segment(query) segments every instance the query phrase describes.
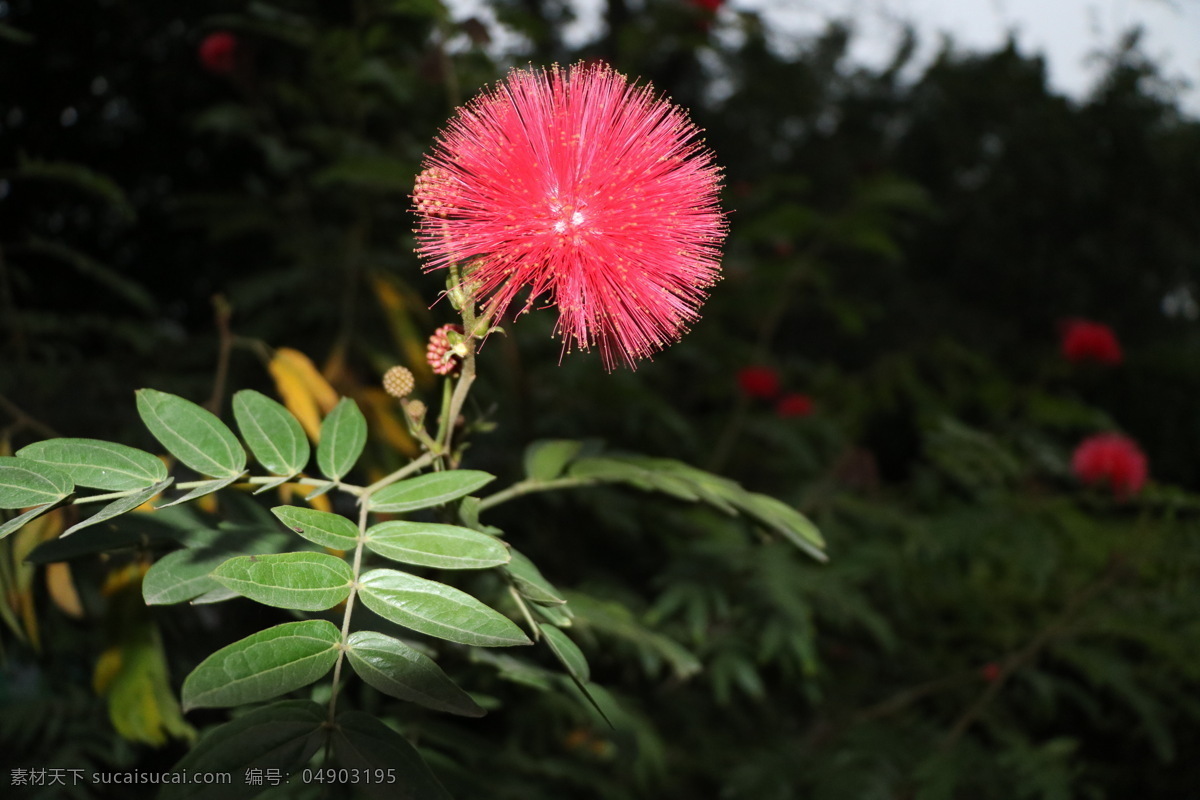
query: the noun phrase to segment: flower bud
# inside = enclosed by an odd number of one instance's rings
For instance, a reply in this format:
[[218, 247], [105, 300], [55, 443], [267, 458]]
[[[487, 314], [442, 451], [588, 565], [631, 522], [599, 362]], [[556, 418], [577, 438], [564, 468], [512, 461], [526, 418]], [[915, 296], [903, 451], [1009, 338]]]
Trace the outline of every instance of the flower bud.
[[414, 374], [404, 366], [394, 366], [385, 373], [382, 380], [383, 388], [389, 395], [398, 399], [404, 398], [411, 394], [415, 386]]

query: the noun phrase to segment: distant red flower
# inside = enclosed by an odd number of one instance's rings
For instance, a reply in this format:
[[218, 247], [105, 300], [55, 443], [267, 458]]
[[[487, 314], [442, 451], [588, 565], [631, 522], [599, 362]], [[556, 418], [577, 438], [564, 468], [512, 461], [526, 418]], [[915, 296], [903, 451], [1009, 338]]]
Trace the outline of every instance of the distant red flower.
[[998, 681], [1002, 674], [1001, 666], [994, 662], [988, 662], [981, 667], [979, 671], [981, 678], [988, 683], [994, 683]]
[[798, 393], [790, 393], [780, 398], [775, 407], [776, 415], [782, 418], [803, 417], [811, 415], [814, 409], [813, 399], [807, 395]]
[[1108, 484], [1117, 497], [1127, 497], [1137, 493], [1145, 484], [1148, 474], [1147, 459], [1137, 444], [1127, 437], [1114, 433], [1105, 433], [1092, 436], [1082, 442], [1073, 454], [1072, 467], [1077, 477], [1086, 484]]
[[1122, 360], [1122, 351], [1115, 335], [1111, 328], [1102, 324], [1080, 319], [1066, 321], [1063, 327], [1062, 342], [1062, 353], [1069, 361], [1078, 362], [1092, 361], [1105, 364], [1119, 364]]
[[211, 73], [218, 75], [228, 75], [233, 73], [236, 66], [238, 46], [237, 38], [231, 33], [222, 31], [212, 33], [205, 37], [200, 44], [198, 49], [199, 59], [203, 67]]
[[716, 13], [724, 3], [725, 0], [689, 0], [695, 6], [711, 13]]
[[[698, 314], [697, 309], [719, 274], [719, 256], [727, 225], [718, 203], [720, 171], [685, 112], [600, 63], [561, 68], [513, 70], [505, 81], [469, 102], [438, 136], [413, 193], [419, 218], [418, 251], [428, 271], [464, 263], [465, 279], [487, 310], [499, 317], [516, 302], [522, 314], [544, 296], [560, 310], [556, 331], [564, 341], [564, 349], [598, 347], [608, 370], [619, 361], [629, 366], [679, 338]], [[528, 288], [523, 304], [517, 298]]]
[[781, 387], [778, 373], [773, 368], [762, 366], [751, 366], [740, 369], [737, 374], [737, 383], [743, 394], [749, 397], [763, 399], [772, 399], [778, 396]]

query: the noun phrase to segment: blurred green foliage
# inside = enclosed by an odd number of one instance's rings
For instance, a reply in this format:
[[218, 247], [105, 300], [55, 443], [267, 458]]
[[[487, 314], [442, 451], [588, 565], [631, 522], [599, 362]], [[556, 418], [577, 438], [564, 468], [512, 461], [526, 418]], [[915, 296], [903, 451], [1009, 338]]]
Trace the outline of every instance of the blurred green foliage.
[[[1, 54], [0, 387], [5, 452], [49, 434], [120, 438], [134, 429], [131, 389], [149, 385], [202, 399], [212, 394], [220, 347], [232, 347], [226, 386], [268, 388], [265, 348], [288, 346], [325, 360], [344, 387], [370, 384], [392, 362], [416, 363], [425, 334], [450, 317], [412, 255], [408, 193], [422, 153], [453, 107], [512, 62], [603, 57], [691, 109], [725, 168], [731, 223], [724, 273], [693, 332], [636, 373], [603, 374], [597, 356], [561, 355], [550, 311], [531, 314], [485, 344], [477, 409], [499, 425], [472, 448], [469, 465], [512, 477], [530, 439], [600, 437], [614, 447], [685, 460], [782, 498], [817, 520], [832, 560], [820, 566], [718, 512], [605, 487], [524, 498], [497, 509], [498, 523], [569, 597], [610, 728], [553, 668], [511, 662], [448, 664], [491, 712], [483, 721], [444, 719], [352, 685], [353, 701], [410, 734], [457, 798], [1028, 798], [1187, 796], [1199, 783], [1198, 639], [1200, 378], [1196, 271], [1200, 258], [1200, 123], [1180, 115], [1168, 85], [1131, 35], [1087, 100], [1069, 101], [1047, 88], [1044, 64], [1011, 45], [989, 54], [942, 53], [928, 68], [914, 68], [912, 40], [880, 71], [848, 63], [849, 29], [838, 27], [783, 53], [755, 15], [676, 2], [608, 3], [608, 29], [577, 52], [560, 35], [571, 8], [560, 0], [496, 0], [496, 14], [526, 49], [510, 57], [489, 55], [486, 24], [454, 21], [436, 2], [114, 4], [9, 2]], [[7, 603], [0, 731], [4, 769], [42, 766], [165, 769], [187, 749], [181, 740], [161, 750], [117, 738], [88, 684], [107, 641], [95, 625], [115, 604], [99, 590], [114, 564], [93, 557], [71, 561], [86, 619], [69, 618], [43, 575], [20, 577], [13, 536], [1, 542]], [[1148, 453], [1153, 484], [1125, 503], [1074, 483], [1068, 456], [1082, 436], [1111, 427], [1131, 433]], [[175, 681], [215, 648], [263, 625], [240, 605], [155, 610]], [[1114, 369], [1066, 363], [1057, 352], [1057, 323], [1081, 315], [1114, 327], [1127, 357]], [[769, 402], [738, 395], [735, 373], [762, 364], [816, 404], [812, 416], [781, 417]], [[238, 67], [228, 76], [205, 72], [195, 53], [200, 40], [220, 29], [238, 36]], [[224, 340], [212, 309], [216, 293], [233, 308]], [[31, 637], [20, 604], [33, 608], [40, 637]], [[158, 551], [145, 547], [113, 558], [140, 562]], [[188, 717], [200, 729], [222, 718], [204, 711]]]

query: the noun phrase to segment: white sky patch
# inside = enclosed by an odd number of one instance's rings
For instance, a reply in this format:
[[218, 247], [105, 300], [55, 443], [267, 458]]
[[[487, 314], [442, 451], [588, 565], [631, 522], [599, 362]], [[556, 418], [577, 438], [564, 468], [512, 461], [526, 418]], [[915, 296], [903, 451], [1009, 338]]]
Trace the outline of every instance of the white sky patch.
[[[1200, 0], [729, 0], [717, 17], [728, 26], [737, 11], [756, 11], [764, 17], [776, 43], [785, 50], [822, 31], [831, 19], [852, 22], [855, 32], [850, 51], [851, 61], [874, 67], [884, 66], [893, 56], [905, 23], [911, 23], [917, 31], [919, 47], [913, 67], [920, 70], [940, 50], [943, 35], [951, 38], [957, 51], [991, 51], [1001, 47], [1012, 32], [1023, 55], [1044, 54], [1051, 87], [1079, 100], [1093, 89], [1106, 68], [1095, 54], [1111, 52], [1127, 31], [1139, 24], [1145, 30], [1140, 47], [1167, 80], [1180, 79], [1191, 85], [1179, 93], [1181, 106], [1192, 115], [1200, 118]], [[577, 19], [563, 31], [564, 40], [574, 48], [596, 38], [602, 30], [603, 0], [572, 0]], [[484, 0], [446, 0], [456, 20], [476, 16], [489, 24], [497, 51], [520, 49], [520, 37], [503, 36]], [[719, 24], [713, 35], [721, 36], [724, 25]]]

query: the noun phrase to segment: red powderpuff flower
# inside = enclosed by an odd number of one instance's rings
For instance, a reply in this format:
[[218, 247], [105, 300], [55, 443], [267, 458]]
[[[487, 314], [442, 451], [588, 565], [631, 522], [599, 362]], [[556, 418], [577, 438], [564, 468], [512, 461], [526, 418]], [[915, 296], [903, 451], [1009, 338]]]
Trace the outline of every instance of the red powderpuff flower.
[[1147, 460], [1138, 445], [1127, 437], [1114, 433], [1105, 433], [1089, 437], [1080, 444], [1073, 454], [1072, 467], [1077, 477], [1086, 484], [1108, 484], [1117, 497], [1127, 497], [1137, 493], [1146, 482], [1148, 473]]
[[207, 35], [200, 44], [198, 49], [199, 59], [203, 67], [211, 73], [218, 75], [228, 75], [233, 73], [236, 67], [238, 44], [236, 37], [232, 34], [227, 32], [217, 32]]
[[807, 395], [798, 393], [791, 393], [784, 396], [777, 402], [775, 410], [777, 415], [782, 418], [805, 417], [813, 414], [814, 406], [812, 398]]
[[1063, 326], [1062, 349], [1064, 357], [1073, 362], [1093, 361], [1105, 364], [1119, 364], [1122, 359], [1122, 352], [1113, 330], [1105, 325], [1085, 320], [1076, 319], [1067, 321]]
[[[506, 80], [465, 105], [437, 138], [413, 193], [419, 219], [417, 250], [429, 271], [466, 261], [464, 282], [497, 318], [516, 302], [522, 314], [543, 296], [560, 310], [556, 330], [565, 350], [598, 346], [607, 370], [620, 361], [629, 366], [681, 337], [718, 276], [720, 249], [728, 226], [717, 201], [721, 178], [710, 151], [697, 141], [699, 131], [682, 110], [657, 97], [650, 86], [635, 86], [603, 63], [512, 71]], [[528, 288], [523, 304], [516, 298]]]
[[751, 366], [740, 369], [737, 374], [737, 383], [743, 394], [751, 398], [771, 399], [777, 396], [780, 390], [780, 381], [778, 373], [773, 368], [762, 366]]

